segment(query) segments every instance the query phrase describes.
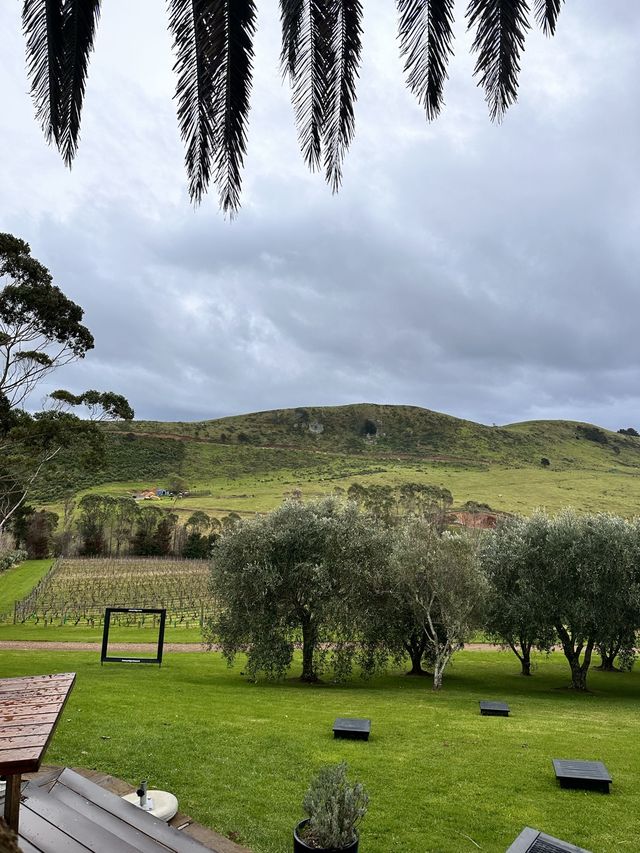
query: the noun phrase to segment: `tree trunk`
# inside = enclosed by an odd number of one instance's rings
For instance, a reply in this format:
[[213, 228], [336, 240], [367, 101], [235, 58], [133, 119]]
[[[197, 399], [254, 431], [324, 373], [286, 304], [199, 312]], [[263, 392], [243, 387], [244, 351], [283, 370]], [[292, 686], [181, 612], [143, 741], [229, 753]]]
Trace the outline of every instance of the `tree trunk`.
[[425, 635], [421, 638], [414, 632], [404, 645], [405, 648], [411, 660], [412, 668], [407, 674], [413, 676], [428, 676], [431, 674], [422, 668], [422, 660], [427, 641]]
[[433, 691], [442, 689], [443, 675], [443, 668], [440, 667], [437, 661], [434, 667], [433, 680]]
[[510, 642], [509, 646], [517, 657], [521, 664], [521, 674], [524, 676], [531, 676], [531, 652], [532, 644], [524, 641], [520, 637], [520, 648], [514, 643]]
[[607, 646], [603, 645], [599, 646], [598, 650], [601, 657], [601, 665], [597, 668], [603, 671], [613, 672], [618, 671], [614, 662], [620, 650], [620, 646], [616, 644], [612, 646]]
[[576, 646], [575, 638], [571, 638], [564, 625], [556, 625], [556, 629], [561, 641], [564, 653], [570, 665], [572, 678], [572, 689], [583, 691], [587, 691], [587, 674], [590, 666], [594, 643], [594, 639], [589, 639], [584, 647], [584, 655], [582, 663], [580, 663], [580, 657], [583, 647], [583, 642], [581, 639]]
[[317, 629], [310, 618], [308, 618], [302, 621], [302, 626], [303, 646], [302, 650], [303, 664], [302, 674], [299, 680], [309, 683], [314, 683], [318, 681], [318, 678], [314, 668], [313, 656], [317, 639]]

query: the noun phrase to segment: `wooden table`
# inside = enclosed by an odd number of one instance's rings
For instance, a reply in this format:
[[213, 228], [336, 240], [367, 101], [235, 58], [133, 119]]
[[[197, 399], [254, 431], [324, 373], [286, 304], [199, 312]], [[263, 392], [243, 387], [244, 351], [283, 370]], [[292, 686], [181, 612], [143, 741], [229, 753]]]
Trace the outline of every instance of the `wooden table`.
[[5, 819], [14, 832], [18, 832], [21, 783], [21, 773], [37, 772], [44, 756], [75, 680], [75, 672], [51, 675], [0, 679], [0, 774], [7, 777], [4, 810]]

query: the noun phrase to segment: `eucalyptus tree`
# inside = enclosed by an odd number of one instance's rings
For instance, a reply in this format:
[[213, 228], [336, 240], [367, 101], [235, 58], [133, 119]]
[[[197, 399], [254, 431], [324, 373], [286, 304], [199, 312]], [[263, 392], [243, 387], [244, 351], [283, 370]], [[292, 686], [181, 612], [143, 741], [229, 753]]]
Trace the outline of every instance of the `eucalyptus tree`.
[[342, 503], [333, 497], [315, 502], [288, 501], [267, 515], [241, 521], [217, 540], [213, 547], [211, 578], [213, 594], [218, 603], [218, 612], [205, 628], [207, 642], [220, 644], [230, 664], [239, 651], [248, 654], [247, 670], [253, 677], [261, 673], [268, 678], [282, 678], [289, 669], [297, 643], [302, 647], [302, 682], [317, 682], [328, 657], [340, 676], [346, 675], [357, 652], [352, 605], [352, 591], [362, 567], [369, 566], [380, 557], [376, 526], [351, 503]]
[[[33, 257], [28, 243], [10, 234], [0, 234], [0, 533], [25, 502], [41, 474], [59, 459], [66, 449], [75, 448], [77, 468], [86, 463], [96, 468], [104, 451], [103, 437], [94, 423], [99, 420], [120, 418], [131, 419], [134, 413], [124, 397], [114, 393], [91, 390], [75, 395], [63, 390], [56, 391], [49, 395], [49, 408], [31, 415], [21, 408], [28, 396], [52, 372], [75, 360], [82, 359], [94, 346], [93, 336], [82, 323], [83, 311], [54, 284], [49, 270]], [[89, 418], [82, 420], [68, 409], [80, 407]]]
[[[177, 116], [185, 147], [189, 190], [193, 203], [199, 203], [213, 177], [223, 210], [233, 213], [240, 205], [241, 171], [245, 155], [252, 83], [257, 0], [168, 0], [169, 22], [175, 57]], [[335, 192], [341, 183], [343, 160], [354, 135], [356, 90], [362, 51], [363, 0], [280, 0], [282, 35], [281, 66], [284, 75], [289, 78], [299, 142], [304, 159], [311, 170], [321, 170]], [[100, 12], [101, 0], [23, 0], [23, 17], [28, 69], [36, 114], [48, 142], [55, 144], [69, 167], [77, 151], [89, 61]], [[468, 0], [466, 12], [467, 27], [475, 33], [472, 50], [476, 57], [475, 75], [485, 94], [491, 119], [499, 121], [517, 97], [520, 63], [532, 14], [527, 0]], [[396, 0], [399, 21], [398, 37], [407, 85], [424, 109], [428, 120], [436, 119], [443, 105], [449, 60], [453, 53], [455, 0]], [[553, 35], [563, 0], [533, 0], [533, 17], [547, 35]]]

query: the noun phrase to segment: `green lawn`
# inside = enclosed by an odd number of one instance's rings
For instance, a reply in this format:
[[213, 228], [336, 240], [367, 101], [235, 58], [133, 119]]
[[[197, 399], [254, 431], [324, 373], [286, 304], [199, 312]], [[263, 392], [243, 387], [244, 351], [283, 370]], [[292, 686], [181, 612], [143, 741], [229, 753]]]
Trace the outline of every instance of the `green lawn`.
[[14, 602], [28, 594], [31, 590], [46, 573], [54, 562], [51, 558], [44, 560], [30, 560], [12, 567], [0, 575], [0, 614], [13, 611]]
[[[86, 642], [102, 642], [103, 628], [84, 625], [50, 625], [27, 623], [14, 625], [10, 623], [0, 625], [0, 641]], [[110, 641], [136, 643], [156, 643], [158, 636], [158, 630], [151, 627], [144, 628], [113, 626], [109, 634]], [[202, 643], [202, 634], [200, 628], [167, 627], [165, 631], [165, 643]]]
[[[0, 676], [75, 671], [79, 678], [47, 756], [47, 762], [99, 768], [135, 783], [142, 778], [177, 793], [182, 809], [203, 823], [241, 839], [257, 853], [282, 853], [291, 849], [290, 831], [301, 815], [300, 803], [309, 778], [321, 765], [345, 758], [370, 792], [371, 803], [362, 831], [362, 853], [476, 853], [502, 853], [526, 823], [598, 853], [636, 852], [640, 835], [640, 740], [638, 734], [640, 674], [590, 674], [593, 694], [579, 695], [563, 689], [569, 679], [564, 657], [541, 658], [533, 679], [519, 677], [517, 662], [510, 653], [461, 652], [446, 676], [444, 691], [433, 695], [427, 683], [397, 673], [373, 681], [309, 687], [292, 680], [281, 684], [250, 684], [241, 674], [241, 663], [229, 671], [218, 654], [168, 655], [162, 668], [112, 664], [101, 667], [96, 654], [65, 652], [3, 652], [0, 662]], [[551, 767], [551, 757], [602, 759], [614, 778], [611, 795], [559, 790]], [[372, 717], [372, 737], [368, 743], [332, 740], [331, 724], [338, 715]], [[505, 699], [512, 707], [511, 718], [483, 718], [477, 711], [480, 698]]]

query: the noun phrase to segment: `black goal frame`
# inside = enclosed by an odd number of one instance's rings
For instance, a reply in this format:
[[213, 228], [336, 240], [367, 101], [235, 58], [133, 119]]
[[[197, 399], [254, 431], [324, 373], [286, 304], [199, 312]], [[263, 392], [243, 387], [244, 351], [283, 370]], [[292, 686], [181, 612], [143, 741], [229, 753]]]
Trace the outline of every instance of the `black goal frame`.
[[[166, 609], [156, 608], [149, 609], [141, 608], [107, 607], [105, 613], [101, 657], [101, 665], [105, 662], [140, 663], [162, 664], [166, 616]], [[114, 613], [154, 614], [160, 616], [160, 620], [156, 658], [130, 657], [124, 657], [108, 655], [109, 632], [111, 623], [111, 615]]]

